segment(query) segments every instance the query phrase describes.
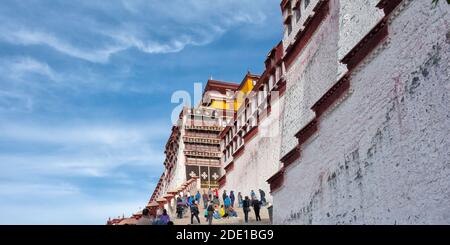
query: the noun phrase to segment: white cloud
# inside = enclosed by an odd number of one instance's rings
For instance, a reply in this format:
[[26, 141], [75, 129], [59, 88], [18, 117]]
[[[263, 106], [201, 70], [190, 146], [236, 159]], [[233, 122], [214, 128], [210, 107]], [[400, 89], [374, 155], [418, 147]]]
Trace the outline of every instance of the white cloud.
[[22, 197], [29, 196], [27, 197], [35, 196], [33, 197], [39, 196], [40, 198], [44, 197], [61, 198], [64, 196], [80, 195], [80, 189], [73, 185], [65, 183], [56, 184], [51, 184], [29, 183], [25, 182], [19, 183], [10, 182], [8, 183], [0, 183], [0, 194], [3, 198], [8, 197], [20, 196]]
[[17, 141], [34, 142], [48, 144], [68, 144], [72, 145], [85, 144], [98, 144], [114, 146], [129, 144], [141, 143], [150, 140], [160, 139], [167, 136], [161, 128], [167, 128], [164, 124], [134, 125], [109, 125], [106, 123], [103, 125], [90, 125], [86, 124], [74, 125], [59, 125], [55, 126], [41, 125], [32, 125], [3, 122], [0, 126], [0, 138]]
[[[56, 11], [67, 12], [70, 18], [63, 18], [59, 15], [50, 14], [46, 16], [49, 20], [43, 21], [38, 19], [23, 21], [26, 16], [19, 18], [15, 15], [3, 16], [0, 20], [7, 24], [0, 27], [0, 39], [16, 45], [44, 45], [66, 55], [95, 63], [107, 63], [114, 54], [130, 48], [135, 48], [143, 52], [153, 54], [159, 54], [179, 52], [189, 45], [195, 46], [208, 44], [215, 40], [229, 30], [243, 24], [259, 25], [268, 21], [267, 16], [271, 6], [277, 6], [270, 0], [216, 0], [212, 5], [210, 1], [199, 0], [183, 1], [110, 1], [106, 2], [88, 1], [82, 1], [68, 9], [54, 9], [56, 5], [49, 5], [47, 11]], [[114, 20], [110, 23], [100, 21], [86, 12], [99, 12], [107, 18]], [[47, 25], [51, 21], [67, 28], [61, 29]], [[90, 38], [89, 43], [79, 42], [85, 36]], [[73, 38], [73, 33], [77, 33], [78, 38]], [[46, 8], [40, 8], [43, 12]]]
[[15, 145], [25, 144], [29, 147], [34, 145], [36, 149], [43, 147], [47, 149], [45, 155], [41, 153], [18, 154], [10, 153], [0, 153], [0, 164], [3, 170], [0, 176], [5, 176], [23, 173], [34, 175], [44, 174], [58, 176], [78, 176], [105, 177], [117, 174], [114, 169], [121, 166], [137, 165], [161, 168], [165, 156], [162, 151], [154, 148], [151, 142], [156, 142], [167, 137], [168, 133], [163, 127], [157, 124], [140, 126], [100, 125], [67, 125], [51, 126], [16, 124], [1, 122], [0, 127], [0, 140]]
[[[10, 123], [5, 119], [0, 121], [0, 157], [0, 215], [0, 224], [102, 224], [111, 216], [124, 214], [128, 216], [135, 212], [147, 202], [154, 185], [150, 179], [141, 179], [125, 171], [135, 168], [153, 170], [159, 176], [164, 158], [163, 151], [155, 148], [155, 143], [168, 136], [168, 130], [155, 123], [137, 125], [104, 123], [69, 123], [57, 125]], [[74, 179], [86, 177], [108, 183], [108, 186], [98, 187], [91, 184], [75, 181]], [[12, 146], [21, 148], [16, 150]]]
[[54, 81], [58, 80], [57, 74], [50, 68], [48, 64], [39, 61], [30, 57], [16, 57], [12, 59], [7, 61], [5, 59], [1, 60], [2, 67], [9, 67], [9, 74], [12, 76], [22, 76], [29, 73], [39, 74], [45, 76]]
[[27, 111], [31, 111], [33, 107], [33, 101], [31, 97], [27, 94], [21, 92], [15, 91], [4, 91], [0, 90], [0, 112], [5, 111], [14, 112]]
[[[127, 115], [124, 121], [117, 123], [111, 122], [108, 117], [116, 112], [116, 108], [97, 108], [104, 98], [120, 99], [126, 94], [126, 101], [119, 106], [133, 106], [135, 101], [129, 101], [128, 92], [144, 94], [158, 93], [171, 85], [159, 81], [152, 83], [138, 79], [132, 81], [139, 71], [134, 68], [133, 62], [148, 62], [144, 59], [137, 61], [124, 54], [120, 62], [114, 63], [114, 56], [131, 49], [150, 54], [161, 54], [179, 52], [190, 46], [202, 46], [213, 42], [229, 31], [245, 26], [241, 37], [266, 34], [271, 12], [279, 12], [278, 3], [271, 0], [207, 0], [179, 0], [167, 1], [151, 0], [81, 1], [47, 0], [34, 1], [24, 4], [20, 1], [5, 0], [0, 10], [0, 45], [7, 48], [0, 62], [0, 223], [17, 224], [103, 224], [109, 215], [129, 215], [147, 202], [152, 189], [151, 179], [135, 176], [145, 169], [157, 178], [163, 168], [164, 153], [162, 148], [170, 132], [169, 127], [158, 122], [145, 122], [134, 124], [135, 120], [160, 118], [162, 115]], [[59, 125], [40, 123], [46, 119], [56, 121]], [[85, 113], [97, 121], [80, 118]], [[103, 113], [92, 116], [98, 110]]]
[[1, 31], [5, 34], [1, 34], [0, 38], [11, 43], [25, 45], [45, 45], [50, 47], [64, 54], [77, 58], [97, 63], [106, 63], [109, 59], [111, 55], [117, 52], [124, 50], [126, 47], [119, 45], [113, 45], [107, 46], [97, 49], [90, 49], [84, 50], [81, 48], [75, 46], [70, 43], [59, 38], [52, 34], [40, 31], [30, 30], [26, 28], [21, 29], [17, 30]]
[[[0, 225], [43, 225], [47, 224], [52, 225], [104, 225], [109, 217], [114, 218], [124, 215], [128, 217], [139, 210], [148, 201], [148, 197], [136, 192], [129, 195], [122, 196], [118, 193], [115, 199], [108, 199], [104, 200], [94, 197], [85, 196], [84, 194], [74, 192], [70, 194], [70, 187], [68, 192], [64, 187], [60, 190], [46, 186], [41, 187], [33, 188], [29, 190], [38, 192], [51, 190], [57, 192], [61, 192], [66, 195], [56, 195], [51, 199], [45, 199], [37, 197], [29, 202], [14, 202], [13, 199], [4, 199], [0, 200]], [[29, 193], [20, 193], [24, 195], [29, 195]]]
[[33, 110], [35, 103], [35, 98], [37, 94], [46, 94], [45, 98], [49, 99], [50, 88], [55, 87], [67, 86], [69, 85], [65, 79], [64, 75], [60, 74], [52, 69], [47, 63], [38, 60], [27, 56], [16, 56], [12, 57], [4, 57], [0, 58], [0, 112], [2, 111], [29, 112]]

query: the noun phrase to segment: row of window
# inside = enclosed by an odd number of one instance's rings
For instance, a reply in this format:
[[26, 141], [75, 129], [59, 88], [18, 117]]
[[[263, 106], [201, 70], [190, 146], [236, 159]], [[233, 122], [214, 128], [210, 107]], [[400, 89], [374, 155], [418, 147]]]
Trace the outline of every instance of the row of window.
[[185, 147], [185, 150], [193, 151], [210, 152], [218, 152], [220, 151], [220, 147], [218, 146], [204, 145], [200, 145], [194, 144], [196, 145], [191, 144], [187, 144]]
[[187, 156], [202, 158], [208, 159], [213, 158], [221, 158], [221, 153], [219, 152], [211, 152], [197, 151], [193, 151], [185, 150], [184, 153]]
[[220, 164], [220, 160], [214, 159], [207, 159], [191, 158], [187, 158], [186, 161], [187, 164], [198, 165], [218, 165]]
[[259, 107], [262, 110], [267, 107], [267, 97], [269, 93], [274, 87], [276, 83], [275, 81], [279, 81], [280, 78], [281, 80], [282, 70], [281, 66], [277, 66], [275, 74], [270, 76], [268, 83], [264, 84], [263, 90], [249, 97], [249, 102], [245, 110], [239, 114], [238, 118], [235, 122], [233, 126], [227, 133], [225, 140], [225, 145], [228, 145], [232, 139], [239, 129], [248, 123], [251, 126], [253, 126], [254, 120], [252, 122], [252, 118], [256, 115], [255, 114]]
[[189, 119], [186, 121], [186, 125], [193, 126], [220, 126], [220, 124], [218, 120], [214, 120], [208, 119], [210, 120], [204, 119], [206, 120], [196, 119]]
[[[243, 111], [239, 111], [238, 117], [226, 135], [222, 146], [225, 150], [224, 161], [226, 161], [231, 158], [232, 154], [244, 144], [243, 136], [253, 127], [256, 126], [257, 122], [258, 111], [264, 111], [268, 106], [267, 100], [269, 92], [272, 91], [275, 85], [281, 78], [283, 73], [283, 69], [281, 65], [278, 65], [275, 70], [275, 73], [270, 76], [268, 82], [263, 85], [263, 90], [256, 93], [253, 93], [248, 96], [248, 103], [246, 107]], [[243, 130], [243, 132], [239, 132], [243, 126], [247, 126], [246, 130]], [[271, 61], [271, 65], [276, 63], [275, 61]], [[238, 134], [235, 140], [234, 139], [237, 133]]]
[[217, 111], [213, 109], [207, 108], [199, 108], [195, 109], [194, 108], [190, 109], [187, 109], [186, 114], [190, 117], [198, 119], [200, 118], [200, 119], [204, 118], [205, 119], [211, 118], [212, 119], [216, 118], [218, 115]]
[[[300, 22], [301, 17], [302, 5], [301, 3], [303, 2], [303, 9], [306, 9], [309, 5], [311, 0], [290, 0], [285, 9], [283, 15], [285, 19], [285, 31], [286, 29], [288, 35], [290, 35], [292, 31], [293, 26], [293, 22], [292, 17], [294, 14], [296, 23]], [[292, 3], [294, 1], [296, 2], [293, 6]]]
[[196, 138], [186, 137], [184, 140], [185, 143], [193, 143], [197, 144], [212, 145], [220, 145], [220, 139], [206, 138]]
[[187, 131], [185, 134], [186, 137], [190, 137], [205, 138], [217, 139], [218, 134], [204, 131], [197, 131], [189, 130], [191, 131]]
[[240, 132], [236, 140], [233, 140], [231, 144], [226, 146], [224, 157], [224, 162], [225, 162], [232, 157], [232, 154], [244, 144], [243, 136]]

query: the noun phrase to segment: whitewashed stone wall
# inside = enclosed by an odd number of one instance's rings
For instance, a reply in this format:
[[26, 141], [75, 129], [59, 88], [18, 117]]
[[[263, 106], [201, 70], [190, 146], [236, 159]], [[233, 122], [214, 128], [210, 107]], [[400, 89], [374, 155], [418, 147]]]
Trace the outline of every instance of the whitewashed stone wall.
[[226, 184], [221, 188], [220, 193], [224, 190], [228, 191], [234, 191], [236, 196], [240, 191], [244, 197], [249, 196], [252, 189], [260, 199], [258, 190], [261, 189], [266, 193], [266, 198], [268, 202], [272, 202], [269, 185], [266, 181], [275, 173], [280, 169], [280, 151], [281, 137], [280, 133], [281, 129], [280, 114], [282, 115], [283, 97], [272, 104], [272, 111], [270, 115], [261, 122], [258, 128], [258, 134], [249, 142], [245, 142], [245, 150], [241, 156], [234, 160], [234, 169], [227, 173], [226, 180]]
[[170, 179], [170, 184], [168, 190], [169, 191], [175, 190], [176, 189], [182, 185], [186, 180], [186, 164], [185, 166], [186, 159], [184, 153], [185, 145], [183, 139], [185, 132], [184, 126], [185, 118], [180, 126], [179, 124], [180, 136], [180, 137], [177, 155], [177, 163], [176, 161], [173, 171], [172, 169], [173, 174], [171, 178]]
[[335, 83], [339, 65], [337, 54], [338, 49], [339, 11], [338, 0], [330, 0], [330, 13], [322, 23], [309, 42], [296, 60], [286, 72], [287, 84], [285, 111], [283, 118], [282, 140], [281, 155], [283, 156], [295, 147], [298, 141], [294, 135], [310, 121], [314, 118], [314, 114], [310, 107]]
[[[333, 111], [321, 119], [318, 133], [303, 146], [301, 158], [287, 169], [283, 187], [274, 193], [274, 223], [279, 224], [450, 224], [450, 129], [450, 93], [449, 74], [450, 50], [449, 9], [446, 2], [442, 0], [437, 8], [432, 8], [430, 1], [416, 0], [408, 3], [398, 15], [393, 17], [389, 29], [389, 40], [366, 65], [351, 76], [351, 94]], [[303, 126], [305, 119], [285, 117], [290, 124], [284, 124], [284, 131], [295, 131]], [[286, 98], [286, 106], [293, 102], [302, 109], [305, 98], [298, 102], [301, 92], [289, 91], [290, 96]], [[291, 89], [299, 85], [291, 85], [296, 79], [288, 79]], [[286, 114], [292, 114], [292, 108], [286, 107]], [[284, 149], [291, 145], [283, 144]]]
[[[338, 58], [340, 61], [364, 36], [385, 16], [382, 10], [375, 7], [381, 0], [360, 0], [356, 1], [352, 0], [340, 0], [339, 3], [339, 35]], [[337, 77], [340, 78], [347, 70], [346, 66], [340, 63], [339, 65]]]
[[304, 28], [304, 24], [307, 18], [313, 14], [313, 10], [319, 1], [320, 0], [310, 0], [310, 4], [306, 7], [303, 0], [291, 0], [292, 5], [291, 6], [292, 8], [296, 1], [300, 1], [302, 2], [300, 8], [301, 16], [299, 20], [297, 21], [295, 13], [293, 13], [292, 20], [292, 31], [289, 35], [286, 29], [284, 29], [283, 40], [283, 46], [285, 50], [289, 45], [295, 41], [295, 37], [298, 32]]
[[339, 0], [339, 26], [340, 32], [339, 43], [338, 58], [341, 59], [370, 31], [378, 21], [379, 21], [385, 16], [382, 10], [375, 7], [381, 0]]

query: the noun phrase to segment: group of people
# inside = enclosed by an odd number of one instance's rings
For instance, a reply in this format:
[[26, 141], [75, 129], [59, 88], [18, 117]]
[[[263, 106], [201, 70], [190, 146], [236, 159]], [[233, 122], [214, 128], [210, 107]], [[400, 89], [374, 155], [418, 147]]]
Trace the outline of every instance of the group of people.
[[181, 219], [187, 211], [189, 208], [191, 211], [191, 213], [199, 213], [198, 207], [198, 203], [199, 205], [201, 199], [201, 195], [199, 191], [194, 195], [192, 195], [188, 192], [184, 193], [180, 193], [176, 200], [176, 208], [177, 218]]
[[[222, 205], [220, 201], [217, 188], [213, 193], [210, 188], [207, 195], [204, 191], [203, 198], [205, 210], [205, 215], [207, 222], [211, 225], [213, 219], [227, 218], [232, 217], [237, 217], [237, 213], [234, 208], [235, 208], [235, 202], [236, 198], [233, 190], [228, 195], [225, 189], [222, 194]], [[240, 191], [237, 196], [238, 208], [243, 208], [245, 222], [248, 223], [248, 217], [252, 206], [255, 213], [256, 221], [261, 221], [260, 212], [261, 207], [267, 204], [264, 191], [260, 189], [259, 191], [261, 200], [257, 200], [256, 193], [252, 190], [250, 194], [251, 199], [247, 196], [243, 197]], [[209, 202], [209, 205], [206, 204]]]
[[[188, 192], [184, 193], [180, 193], [176, 200], [176, 211], [178, 219], [182, 219], [189, 210], [190, 212], [191, 224], [194, 224], [195, 219], [199, 224], [201, 223], [199, 215], [200, 213], [199, 205], [203, 202], [204, 216], [208, 224], [212, 224], [213, 219], [218, 219], [234, 217], [238, 217], [235, 207], [236, 199], [237, 201], [238, 207], [243, 209], [245, 223], [248, 223], [248, 218], [252, 207], [257, 221], [261, 221], [260, 212], [261, 207], [267, 204], [264, 191], [260, 189], [259, 192], [260, 196], [260, 200], [258, 200], [256, 194], [253, 190], [250, 192], [250, 196], [243, 197], [240, 191], [237, 195], [232, 190], [228, 195], [226, 190], [223, 191], [222, 196], [222, 200], [219, 199], [219, 194], [218, 189], [213, 190], [209, 187], [208, 192], [205, 189], [201, 195], [199, 190], [195, 195], [192, 195]], [[138, 225], [150, 224], [157, 225], [169, 225], [173, 224], [168, 214], [166, 209], [159, 209], [155, 217], [150, 216], [148, 209], [144, 209], [142, 217], [138, 221]]]
[[166, 209], [159, 209], [156, 214], [156, 217], [151, 215], [150, 214], [149, 210], [147, 208], [142, 211], [142, 215], [137, 222], [136, 225], [173, 225], [173, 222], [171, 221]]

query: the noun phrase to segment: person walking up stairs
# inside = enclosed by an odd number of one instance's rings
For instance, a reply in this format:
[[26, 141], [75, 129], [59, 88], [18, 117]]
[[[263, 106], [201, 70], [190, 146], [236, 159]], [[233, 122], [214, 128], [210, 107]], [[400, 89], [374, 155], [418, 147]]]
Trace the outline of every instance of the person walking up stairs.
[[200, 211], [199, 210], [198, 204], [197, 204], [195, 200], [192, 203], [191, 208], [190, 206], [191, 212], [191, 225], [193, 224], [194, 218], [194, 216], [197, 220], [199, 225], [201, 223], [200, 220], [199, 216], [198, 216]]

